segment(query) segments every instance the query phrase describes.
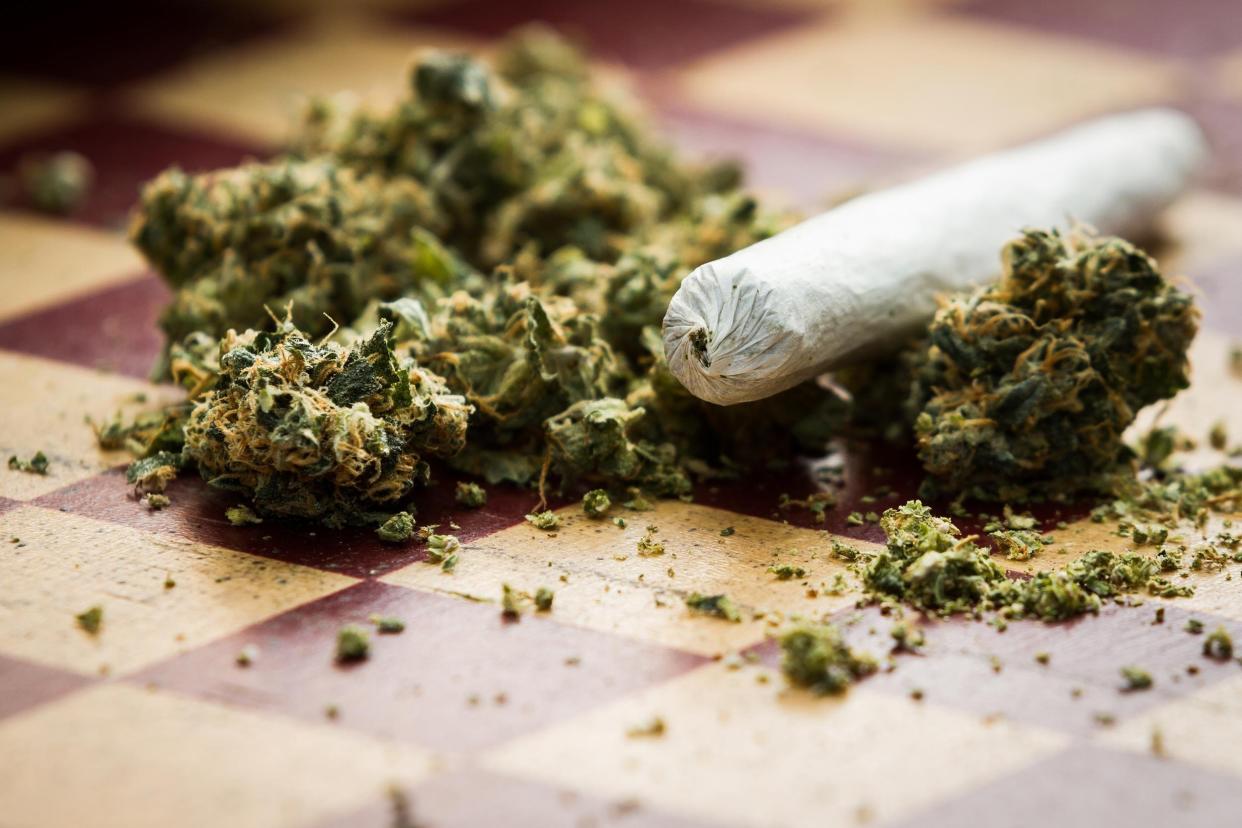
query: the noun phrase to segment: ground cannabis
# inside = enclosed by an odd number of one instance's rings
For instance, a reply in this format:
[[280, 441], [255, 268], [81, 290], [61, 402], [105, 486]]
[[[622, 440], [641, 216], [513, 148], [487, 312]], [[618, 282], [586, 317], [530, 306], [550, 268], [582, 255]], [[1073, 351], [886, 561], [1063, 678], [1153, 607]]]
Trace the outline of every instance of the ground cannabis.
[[408, 511], [400, 511], [390, 517], [377, 527], [376, 534], [380, 540], [389, 543], [404, 543], [414, 536], [416, 526], [414, 518]]
[[370, 640], [366, 630], [352, 624], [341, 628], [338, 633], [336, 645], [336, 659], [340, 662], [352, 662], [364, 660], [370, 655]]
[[75, 616], [75, 620], [80, 628], [89, 634], [96, 635], [99, 631], [101, 626], [103, 614], [103, 609], [100, 605], [95, 605]]
[[741, 614], [736, 604], [725, 594], [705, 595], [696, 592], [689, 595], [685, 600], [686, 605], [689, 610], [696, 613], [716, 617], [730, 622], [737, 623], [741, 621]]
[[1129, 457], [1121, 436], [1141, 407], [1172, 396], [1188, 385], [1187, 350], [1197, 328], [1198, 313], [1189, 295], [1169, 285], [1146, 254], [1119, 238], [1097, 238], [1078, 228], [1070, 233], [1030, 230], [1004, 248], [1002, 280], [942, 307], [930, 328], [927, 347], [919, 359], [911, 400], [920, 457], [928, 474], [924, 495], [965, 494], [983, 499], [1064, 498], [1079, 492], [1111, 492], [1119, 466]]
[[797, 578], [803, 578], [806, 574], [806, 570], [802, 567], [786, 563], [784, 564], [775, 564], [768, 567], [768, 572], [775, 575], [777, 579], [782, 581]]
[[32, 457], [27, 460], [23, 460], [15, 456], [11, 456], [8, 460], [8, 468], [12, 470], [25, 472], [40, 475], [46, 475], [49, 467], [49, 461], [45, 454], [41, 451], [37, 451]]
[[640, 556], [647, 557], [652, 557], [664, 555], [666, 551], [665, 547], [662, 541], [658, 540], [655, 536], [658, 530], [656, 526], [648, 526], [643, 536], [637, 543], [636, 551]]
[[783, 633], [778, 640], [782, 650], [782, 670], [791, 682], [820, 694], [838, 694], [856, 681], [876, 671], [876, 662], [865, 654], [857, 653], [850, 648], [836, 627], [826, 624], [808, 624], [797, 625]]
[[886, 511], [880, 521], [888, 540], [884, 549], [873, 555], [856, 554], [853, 564], [872, 600], [897, 600], [926, 612], [942, 615], [996, 612], [1000, 619], [1035, 618], [1053, 622], [1099, 611], [1103, 601], [1142, 592], [1163, 597], [1192, 595], [1192, 587], [1174, 585], [1160, 576], [1158, 560], [1131, 553], [1092, 550], [1059, 569], [1036, 572], [1027, 580], [1010, 579], [988, 551], [962, 536], [950, 520], [936, 516], [920, 501], [912, 501]]
[[247, 506], [243, 505], [237, 505], [226, 509], [225, 516], [232, 525], [237, 526], [255, 525], [262, 523], [263, 519]]

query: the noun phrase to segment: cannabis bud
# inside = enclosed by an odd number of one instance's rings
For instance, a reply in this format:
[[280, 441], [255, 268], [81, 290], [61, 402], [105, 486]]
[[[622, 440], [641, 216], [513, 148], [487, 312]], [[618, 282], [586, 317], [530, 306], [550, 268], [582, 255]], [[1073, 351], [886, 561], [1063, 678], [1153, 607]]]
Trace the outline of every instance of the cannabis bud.
[[1172, 396], [1188, 385], [1187, 350], [1197, 330], [1198, 315], [1190, 296], [1167, 283], [1150, 257], [1122, 239], [1093, 237], [1081, 228], [1064, 237], [1057, 231], [1028, 231], [1004, 249], [1002, 281], [951, 302], [935, 315], [912, 397], [920, 458], [930, 476], [924, 495], [965, 493], [980, 498], [1066, 497], [1077, 492], [1108, 490], [1109, 477], [1128, 456], [1121, 435], [1141, 407]]
[[228, 334], [222, 342], [218, 384], [195, 405], [185, 426], [185, 452], [212, 486], [247, 493], [259, 514], [321, 519], [330, 525], [382, 523], [389, 515], [377, 511], [391, 509], [417, 485], [429, 482], [428, 456], [451, 456], [463, 447], [470, 408], [461, 397], [448, 392], [439, 376], [395, 357], [387, 322], [350, 350], [331, 343], [315, 345], [288, 322], [275, 333]]

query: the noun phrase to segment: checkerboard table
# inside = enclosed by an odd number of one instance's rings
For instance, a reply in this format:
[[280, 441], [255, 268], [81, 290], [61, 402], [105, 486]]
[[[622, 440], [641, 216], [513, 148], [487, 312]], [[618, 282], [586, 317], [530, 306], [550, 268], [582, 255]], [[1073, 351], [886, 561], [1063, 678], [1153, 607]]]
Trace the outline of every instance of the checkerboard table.
[[[822, 525], [776, 507], [780, 493], [804, 494], [815, 484], [804, 468], [699, 491], [693, 503], [664, 502], [618, 529], [562, 504], [563, 527], [549, 535], [523, 522], [535, 495], [497, 487], [483, 510], [463, 510], [439, 486], [420, 502], [420, 521], [455, 522], [465, 546], [451, 575], [425, 562], [423, 546], [384, 547], [369, 533], [279, 526], [231, 527], [222, 514], [232, 501], [188, 476], [172, 484], [170, 508], [152, 513], [129, 496], [120, 453], [100, 451], [85, 420], [145, 409], [176, 394], [145, 379], [161, 341], [154, 321], [169, 293], [124, 240], [123, 225], [140, 183], [172, 163], [198, 171], [274, 152], [302, 95], [348, 89], [377, 101], [394, 96], [410, 51], [426, 45], [487, 51], [495, 36], [535, 18], [581, 35], [605, 74], [630, 84], [687, 153], [742, 157], [757, 189], [808, 208], [1109, 111], [1169, 102], [1200, 116], [1218, 153], [1211, 178], [1170, 212], [1155, 247], [1167, 271], [1184, 274], [1201, 296], [1205, 327], [1193, 350], [1194, 386], [1158, 415], [1201, 438], [1218, 418], [1242, 436], [1242, 380], [1231, 374], [1226, 356], [1242, 325], [1242, 18], [1230, 0], [1124, 2], [709, 0], [395, 2], [268, 3], [90, 4], [53, 17], [16, 17], [0, 59], [0, 172], [32, 150], [77, 149], [96, 165], [96, 187], [74, 215], [53, 219], [12, 201], [0, 213], [0, 457], [47, 452], [46, 477], [0, 468], [0, 826], [688, 826], [1233, 825], [1242, 807], [1242, 666], [1204, 659], [1188, 618], [1242, 635], [1242, 570], [1194, 577], [1196, 597], [1117, 608], [1068, 624], [926, 621], [927, 646], [837, 698], [817, 698], [785, 685], [770, 634], [787, 616], [833, 614], [856, 646], [882, 653], [892, 619], [826, 587], [846, 568], [828, 553], [834, 537], [865, 545], [882, 540], [875, 525], [852, 526], [844, 518], [882, 483], [895, 492], [866, 509], [900, 504], [917, 484], [907, 462], [866, 446], [850, 447], [844, 495]], [[1058, 542], [1022, 568], [1057, 566], [1091, 548], [1125, 549], [1124, 540], [1077, 505], [1037, 513]], [[374, 636], [371, 659], [345, 666], [333, 661], [336, 630], [378, 614], [404, 618], [404, 633]], [[506, 622], [499, 609], [500, 584], [556, 589], [554, 611]], [[692, 592], [728, 592], [745, 611], [739, 624], [688, 615], [683, 598]], [[1118, 669], [1140, 663], [1156, 678], [1149, 692], [1120, 693]], [[73, 616], [95, 603], [105, 608], [99, 635], [84, 635]], [[634, 554], [647, 524], [658, 526], [665, 557]], [[807, 575], [783, 582], [766, 573], [776, 553]], [[656, 716], [666, 724], [662, 736], [633, 735]], [[235, 662], [246, 646], [259, 654], [248, 668]]]

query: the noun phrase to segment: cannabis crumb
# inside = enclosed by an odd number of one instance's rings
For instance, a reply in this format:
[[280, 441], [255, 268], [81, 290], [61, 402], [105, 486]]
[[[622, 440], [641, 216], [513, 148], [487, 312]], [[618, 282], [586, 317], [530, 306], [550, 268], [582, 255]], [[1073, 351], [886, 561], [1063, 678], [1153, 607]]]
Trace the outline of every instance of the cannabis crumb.
[[603, 519], [611, 507], [612, 502], [607, 492], [602, 489], [595, 489], [584, 493], [582, 500], [582, 510], [590, 519]]
[[235, 658], [235, 663], [240, 667], [249, 667], [256, 663], [259, 657], [259, 648], [254, 644], [247, 644], [238, 652]]
[[654, 536], [658, 531], [657, 527], [653, 526], [648, 526], [643, 537], [637, 543], [637, 551], [640, 556], [648, 557], [652, 557], [664, 555], [666, 550], [664, 544]]
[[25, 460], [21, 459], [15, 455], [8, 458], [8, 468], [12, 470], [39, 475], [46, 475], [49, 467], [49, 461], [43, 451], [37, 451], [33, 456]]
[[440, 534], [432, 533], [426, 539], [427, 562], [439, 565], [443, 572], [452, 572], [458, 563], [461, 544], [458, 538], [453, 535]]
[[1233, 657], [1234, 649], [1232, 638], [1227, 630], [1223, 626], [1219, 626], [1204, 639], [1202, 651], [1204, 656], [1219, 661], [1227, 661]]
[[1149, 672], [1139, 667], [1131, 666], [1122, 667], [1120, 672], [1123, 680], [1123, 691], [1138, 691], [1150, 689], [1154, 683], [1152, 676]]
[[403, 543], [410, 540], [415, 534], [416, 524], [413, 515], [406, 511], [400, 511], [385, 520], [376, 530], [376, 534], [380, 540], [386, 543]]
[[142, 497], [142, 503], [151, 511], [158, 511], [168, 507], [171, 503], [170, 498], [166, 495], [158, 493], [148, 493]]
[[336, 661], [344, 663], [355, 662], [367, 659], [370, 653], [370, 640], [366, 630], [354, 625], [347, 625], [338, 632], [336, 647]]
[[262, 523], [263, 519], [247, 506], [243, 505], [236, 505], [226, 509], [225, 516], [232, 525], [237, 526], [256, 525]]
[[783, 581], [803, 578], [806, 574], [806, 570], [802, 567], [786, 563], [769, 566], [767, 571], [776, 576], [776, 579]]
[[734, 527], [730, 526], [726, 527], [719, 532], [722, 537], [729, 537], [734, 535], [736, 531]]
[[782, 670], [791, 683], [822, 695], [841, 693], [856, 681], [875, 672], [877, 668], [875, 661], [865, 654], [856, 652], [850, 648], [836, 627], [828, 624], [802, 624], [792, 628], [781, 635], [779, 641], [782, 651]]
[[103, 608], [99, 605], [95, 605], [75, 616], [76, 621], [79, 627], [89, 634], [94, 635], [98, 634], [101, 626], [103, 614]]
[[406, 626], [404, 620], [400, 618], [392, 616], [388, 616], [372, 615], [369, 620], [375, 626], [378, 633], [383, 634], [395, 634], [403, 632]]
[[695, 592], [685, 599], [686, 606], [693, 612], [718, 618], [731, 622], [736, 623], [741, 622], [741, 615], [735, 603], [726, 594], [705, 595]]
[[547, 612], [551, 611], [554, 599], [554, 592], [550, 588], [544, 587], [539, 587], [536, 592], [533, 599], [536, 611], [541, 612]]
[[534, 527], [544, 531], [549, 531], [554, 530], [560, 525], [559, 516], [555, 513], [549, 510], [525, 515], [525, 520]]
[[475, 482], [463, 482], [456, 483], [455, 494], [455, 499], [457, 503], [468, 508], [480, 508], [487, 504], [487, 492]]

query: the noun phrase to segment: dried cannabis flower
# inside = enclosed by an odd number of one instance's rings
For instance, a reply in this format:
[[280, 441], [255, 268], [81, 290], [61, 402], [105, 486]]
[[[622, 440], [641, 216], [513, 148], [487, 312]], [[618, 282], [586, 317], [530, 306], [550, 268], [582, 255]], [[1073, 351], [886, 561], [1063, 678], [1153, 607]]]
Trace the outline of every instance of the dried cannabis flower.
[[402, 511], [393, 515], [385, 521], [375, 530], [379, 539], [387, 543], [402, 543], [409, 540], [415, 534], [415, 519], [408, 511]]
[[547, 612], [551, 611], [554, 599], [554, 591], [547, 587], [539, 587], [536, 592], [533, 599], [533, 601], [537, 612]]
[[219, 384], [198, 401], [185, 424], [185, 455], [196, 462], [201, 474], [214, 487], [241, 492], [252, 498], [256, 511], [263, 515], [316, 518], [330, 525], [382, 523], [389, 515], [378, 511], [403, 500], [417, 483], [428, 483], [430, 474], [424, 455], [449, 456], [462, 448], [469, 408], [460, 397], [449, 393], [437, 376], [398, 360], [392, 350], [388, 323], [349, 350], [333, 344], [314, 345], [288, 323], [275, 333], [229, 334], [221, 343]]
[[1172, 396], [1188, 385], [1187, 349], [1197, 330], [1198, 313], [1188, 295], [1170, 286], [1147, 255], [1119, 238], [1094, 238], [1081, 229], [1068, 234], [1031, 230], [1004, 248], [1002, 281], [952, 302], [935, 315], [912, 395], [919, 455], [930, 477], [925, 485], [927, 495], [964, 493], [984, 499], [1016, 500], [1027, 497], [1067, 497], [1079, 491], [1110, 491], [1118, 465], [1128, 457], [1121, 435], [1141, 407]]
[[874, 673], [877, 667], [874, 661], [865, 654], [856, 653], [847, 644], [836, 627], [825, 624], [802, 624], [782, 633], [779, 642], [783, 653], [782, 670], [791, 682], [820, 694], [838, 694], [859, 679]]
[[555, 530], [559, 525], [559, 516], [555, 513], [549, 510], [525, 515], [525, 519], [528, 523], [537, 528], [546, 531]]

